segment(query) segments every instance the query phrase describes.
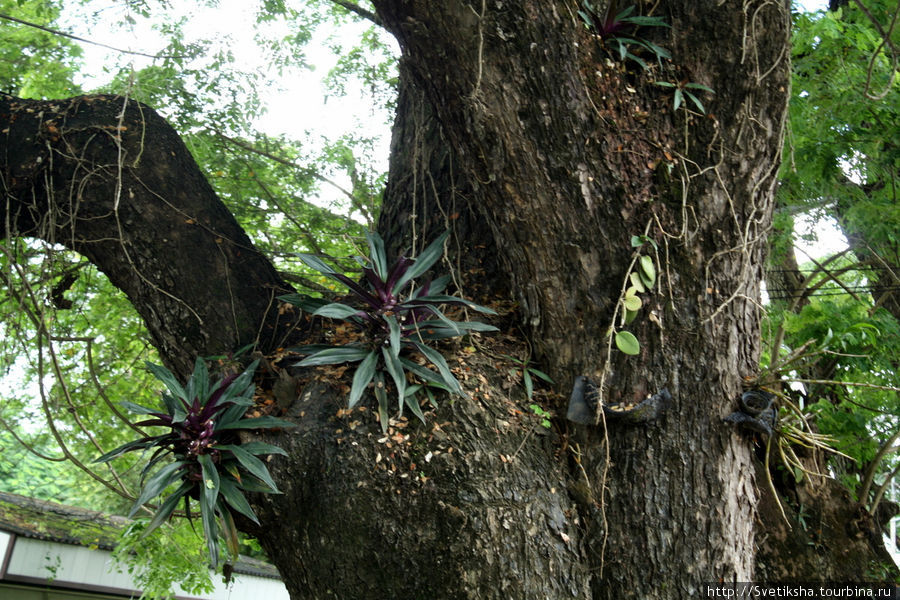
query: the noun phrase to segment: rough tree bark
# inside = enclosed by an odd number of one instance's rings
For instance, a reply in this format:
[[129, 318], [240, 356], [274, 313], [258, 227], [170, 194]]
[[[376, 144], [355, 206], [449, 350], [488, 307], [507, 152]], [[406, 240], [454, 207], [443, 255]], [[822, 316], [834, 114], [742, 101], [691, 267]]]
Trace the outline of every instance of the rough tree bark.
[[[752, 569], [755, 492], [747, 445], [719, 422], [740, 391], [741, 378], [756, 368], [758, 329], [756, 309], [764, 233], [768, 227], [787, 91], [788, 6], [776, 3], [660, 3], [656, 13], [672, 24], [671, 32], [654, 40], [674, 50], [672, 72], [652, 75], [612, 62], [584, 30], [571, 3], [384, 2], [375, 2], [382, 21], [400, 40], [405, 68], [426, 96], [472, 188], [471, 206], [489, 223], [501, 262], [541, 360], [558, 381], [570, 382], [580, 373], [605, 381], [605, 402], [634, 401], [668, 386], [676, 403], [662, 420], [644, 427], [609, 429], [610, 466], [602, 445], [587, 451], [582, 461], [592, 493], [587, 504], [602, 504], [607, 527], [588, 509], [581, 516], [593, 522], [584, 540], [594, 597], [621, 595], [623, 589], [641, 597], [693, 591], [702, 580], [747, 580]], [[608, 351], [607, 333], [633, 257], [629, 238], [646, 232], [660, 244], [659, 265], [664, 273], [663, 292], [644, 300], [644, 314], [631, 327], [643, 345], [639, 358]], [[700, 82], [717, 90], [707, 118], [671, 112], [671, 96], [652, 84], [654, 78]], [[658, 574], [668, 587], [664, 589], [648, 573]], [[609, 495], [599, 493], [605, 473]], [[672, 168], [671, 174], [656, 171], [660, 165]]]
[[[307, 383], [289, 412], [300, 426], [275, 440], [290, 453], [270, 466], [284, 494], [255, 499], [264, 527], [257, 533], [295, 598], [417, 597], [428, 598], [672, 598], [696, 595], [703, 581], [753, 579], [756, 488], [748, 441], [721, 422], [757, 365], [759, 330], [757, 300], [788, 88], [788, 8], [786, 2], [668, 0], [655, 5], [672, 29], [640, 32], [672, 50], [672, 64], [649, 73], [606, 52], [578, 19], [574, 2], [375, 0], [378, 15], [404, 49], [402, 75], [427, 104], [425, 134], [440, 133], [449, 150], [423, 163], [393, 163], [383, 229], [396, 237], [429, 201], [435, 215], [459, 194], [457, 242], [469, 265], [488, 264], [496, 279], [485, 291], [510, 294], [540, 360], [566, 396], [576, 375], [603, 382], [602, 400], [608, 404], [636, 401], [667, 387], [674, 399], [662, 417], [644, 424], [562, 430], [558, 437], [538, 436], [522, 414], [525, 401], [494, 392], [491, 360], [477, 355], [467, 358], [469, 399], [443, 403], [425, 426], [396, 424], [386, 440], [365, 413], [337, 414], [345, 401], [341, 383], [302, 373]], [[168, 363], [184, 374], [193, 355], [230, 349], [250, 339], [265, 353], [277, 346], [273, 293], [285, 287], [210, 194], [183, 149], [152, 113], [135, 105], [119, 117], [120, 99], [78, 99], [61, 103], [30, 104], [6, 98], [0, 108], [4, 183], [10, 235], [52, 235], [95, 260], [138, 306]], [[608, 337], [633, 259], [632, 236], [645, 234], [658, 243], [659, 252], [642, 249], [657, 265], [660, 281], [629, 328], [641, 342], [640, 355], [627, 356], [611, 347]], [[672, 107], [672, 89], [653, 85], [656, 79], [697, 82], [713, 88], [705, 115]], [[398, 119], [397, 131], [412, 135], [414, 98]]]

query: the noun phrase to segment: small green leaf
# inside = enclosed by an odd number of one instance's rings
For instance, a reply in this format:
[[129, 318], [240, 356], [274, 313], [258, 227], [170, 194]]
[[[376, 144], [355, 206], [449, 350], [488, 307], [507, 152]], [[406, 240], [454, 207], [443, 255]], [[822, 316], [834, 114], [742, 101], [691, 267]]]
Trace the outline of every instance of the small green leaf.
[[295, 364], [295, 366], [300, 366], [304, 367], [334, 364], [338, 364], [346, 362], [354, 362], [362, 360], [370, 353], [367, 349], [358, 347], [332, 347], [318, 352]]
[[624, 58], [626, 57], [631, 60], [637, 63], [641, 68], [645, 70], [649, 70], [649, 67], [645, 61], [637, 56], [630, 52], [626, 52]]
[[409, 330], [413, 330], [417, 332], [420, 338], [424, 340], [435, 340], [456, 337], [463, 335], [469, 331], [488, 332], [499, 331], [496, 327], [475, 321], [461, 322], [453, 322], [455, 327], [451, 328], [444, 326], [444, 322], [439, 320], [429, 320], [420, 322], [414, 328], [410, 327]]
[[523, 378], [526, 390], [526, 395], [529, 402], [532, 398], [533, 394], [533, 381], [527, 369], [523, 371]]
[[220, 490], [223, 497], [228, 504], [242, 514], [246, 516], [259, 525], [258, 518], [250, 506], [237, 484], [233, 482], [226, 476], [221, 479], [220, 484]]
[[382, 280], [386, 279], [388, 275], [388, 268], [384, 243], [380, 235], [374, 232], [366, 232], [366, 237], [370, 250], [370, 257], [375, 271]]
[[645, 282], [649, 281], [649, 288], [654, 285], [656, 278], [656, 270], [652, 258], [648, 256], [641, 256], [640, 263], [642, 272], [646, 277]]
[[395, 294], [405, 286], [408, 282], [422, 274], [430, 268], [443, 254], [443, 245], [450, 233], [448, 229], [436, 239], [417, 257], [415, 261], [404, 274], [396, 283], [391, 291]]
[[637, 355], [640, 351], [640, 345], [636, 337], [628, 331], [621, 331], [616, 333], [615, 342], [619, 350], [628, 355]]
[[392, 315], [384, 315], [384, 319], [388, 323], [389, 333], [389, 345], [391, 352], [395, 358], [399, 357], [399, 354], [402, 348], [401, 345], [401, 328], [396, 318]]
[[439, 372], [443, 378], [444, 383], [451, 388], [452, 391], [460, 396], [467, 397], [467, 396], [456, 379], [452, 374], [445, 360], [441, 354], [435, 350], [424, 345], [418, 342], [414, 342], [415, 346], [431, 363], [437, 367]]
[[645, 40], [640, 44], [649, 50], [657, 56], [657, 60], [661, 62], [662, 59], [671, 59], [671, 55], [668, 50], [658, 45], [646, 40]]
[[418, 392], [421, 390], [422, 386], [417, 384], [406, 388], [404, 399], [405, 404], [406, 404], [417, 418], [424, 424], [426, 421], [425, 416], [418, 401], [417, 396]]
[[401, 412], [404, 404], [404, 399], [406, 383], [404, 370], [397, 356], [387, 347], [381, 347], [386, 369], [391, 376], [397, 389], [398, 394], [399, 408]]
[[352, 383], [348, 406], [352, 408], [358, 403], [375, 373], [377, 360], [377, 355], [375, 351], [371, 351], [360, 364], [355, 371]]
[[249, 406], [253, 404], [252, 398], [255, 390], [255, 386], [253, 382], [253, 378], [260, 360], [253, 360], [248, 366], [223, 392], [219, 399], [219, 404], [230, 402], [245, 406]]
[[687, 95], [690, 100], [692, 100], [702, 114], [706, 113], [705, 109], [701, 102], [695, 95], [690, 92], [685, 90], [684, 94]]
[[685, 88], [695, 89], [699, 89], [711, 93], [715, 93], [713, 89], [712, 89], [707, 86], [697, 83], [691, 83], [685, 84]]
[[624, 321], [626, 325], [629, 324], [634, 321], [634, 320], [637, 316], [639, 314], [638, 311], [632, 311], [626, 310]]
[[629, 296], [625, 295], [627, 296], [623, 300], [623, 304], [626, 310], [632, 312], [637, 312], [642, 306], [642, 302], [640, 297], [636, 296]]
[[172, 494], [167, 497], [160, 505], [154, 516], [142, 533], [141, 537], [144, 538], [168, 519], [174, 511], [178, 503], [185, 494], [193, 487], [192, 483], [186, 481]]
[[209, 375], [205, 360], [198, 356], [195, 361], [195, 368], [188, 382], [188, 395], [191, 400], [198, 398], [203, 402], [209, 397]]
[[278, 299], [300, 308], [305, 312], [311, 313], [329, 302], [321, 298], [315, 298], [308, 296], [295, 293], [279, 296]]
[[401, 357], [400, 360], [406, 370], [413, 373], [424, 381], [437, 386], [448, 391], [452, 391], [444, 382], [444, 381], [440, 374], [433, 371], [406, 358]]
[[244, 450], [239, 446], [231, 446], [230, 449], [232, 453], [238, 461], [246, 470], [269, 486], [273, 492], [279, 493], [277, 487], [264, 463], [250, 453]]
[[528, 367], [527, 371], [533, 375], [541, 379], [550, 384], [553, 384], [554, 382], [550, 376], [543, 372], [535, 368]]
[[140, 414], [155, 414], [160, 412], [159, 409], [148, 408], [138, 404], [127, 401], [122, 401], [118, 404], [133, 413]]
[[201, 489], [201, 498], [209, 503], [210, 508], [214, 507], [217, 499], [220, 485], [220, 477], [210, 455], [206, 454], [200, 454], [197, 458], [201, 466], [204, 485], [205, 489]]
[[99, 463], [107, 462], [129, 451], [133, 450], [146, 448], [152, 446], [157, 439], [158, 438], [151, 438], [147, 439], [141, 439], [132, 441], [122, 445], [111, 451], [104, 454], [92, 462]]
[[681, 88], [676, 88], [674, 94], [674, 104], [673, 111], [677, 111], [681, 105], [683, 101], [683, 94]]
[[147, 362], [145, 364], [148, 370], [158, 379], [177, 397], [189, 403], [191, 402], [191, 398], [188, 397], [184, 389], [171, 372], [167, 368]]
[[312, 315], [335, 319], [346, 319], [355, 315], [359, 312], [359, 310], [344, 304], [335, 302], [322, 306], [315, 311]]
[[462, 305], [485, 314], [498, 314], [494, 310], [457, 296], [437, 294], [428, 294], [430, 295], [418, 297], [403, 304], [410, 306], [427, 306], [439, 304], [449, 304]]
[[182, 477], [181, 469], [188, 464], [184, 461], [176, 461], [162, 468], [144, 484], [140, 494], [132, 508], [128, 516], [132, 517], [143, 504], [162, 493], [167, 487]]
[[240, 447], [256, 456], [261, 455], [267, 455], [278, 454], [286, 456], [288, 455], [286, 451], [275, 445], [257, 441], [252, 441], [240, 444]]
[[375, 380], [374, 391], [378, 405], [379, 418], [383, 433], [387, 432], [389, 422], [388, 409], [388, 403], [386, 390], [384, 380], [384, 376], [381, 371], [377, 371], [374, 378]]
[[218, 529], [215, 516], [215, 508], [210, 506], [201, 499], [200, 503], [201, 511], [201, 519], [202, 523], [211, 565], [215, 568], [218, 566]]
[[325, 275], [330, 276], [335, 274], [333, 268], [314, 255], [301, 253], [296, 255], [302, 262], [311, 268]]
[[645, 293], [646, 289], [642, 282], [640, 277], [637, 272], [632, 272], [629, 278], [635, 290], [640, 293]]
[[216, 430], [239, 429], [280, 429], [296, 427], [296, 424], [290, 421], [269, 416], [263, 416], [254, 418], [242, 419], [238, 421], [225, 424], [216, 427]]

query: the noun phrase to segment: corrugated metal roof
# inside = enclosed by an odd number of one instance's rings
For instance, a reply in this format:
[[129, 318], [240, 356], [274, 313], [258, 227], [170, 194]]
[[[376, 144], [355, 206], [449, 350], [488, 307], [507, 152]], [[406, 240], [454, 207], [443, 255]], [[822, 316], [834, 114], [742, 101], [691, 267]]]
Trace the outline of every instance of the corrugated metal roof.
[[0, 527], [22, 536], [39, 539], [86, 546], [94, 546], [110, 550], [114, 549], [120, 530], [130, 522], [125, 517], [112, 516], [89, 510], [4, 492], [0, 492]]
[[[0, 491], [0, 529], [25, 537], [102, 549], [111, 550], [115, 547], [120, 531], [131, 521], [124, 517], [104, 514], [100, 512], [27, 497]], [[241, 556], [234, 568], [234, 572], [274, 579], [280, 579], [277, 569], [271, 564], [255, 559]]]

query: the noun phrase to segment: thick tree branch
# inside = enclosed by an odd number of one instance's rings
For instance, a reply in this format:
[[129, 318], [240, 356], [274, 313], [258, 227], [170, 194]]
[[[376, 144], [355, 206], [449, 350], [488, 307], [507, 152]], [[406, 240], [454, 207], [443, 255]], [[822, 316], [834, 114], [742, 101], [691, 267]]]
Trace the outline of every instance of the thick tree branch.
[[370, 21], [379, 26], [383, 26], [381, 19], [374, 13], [365, 9], [354, 3], [346, 0], [331, 0], [332, 2], [361, 17]]
[[151, 108], [113, 96], [79, 97], [61, 101], [26, 101], [3, 95], [0, 100], [0, 174], [4, 196], [5, 236], [36, 236], [80, 252], [100, 268], [116, 286], [123, 290], [142, 316], [164, 361], [177, 372], [188, 373], [196, 356], [223, 353], [252, 342], [266, 349], [279, 336], [276, 296], [291, 289], [257, 250], [205, 179], [177, 134]]

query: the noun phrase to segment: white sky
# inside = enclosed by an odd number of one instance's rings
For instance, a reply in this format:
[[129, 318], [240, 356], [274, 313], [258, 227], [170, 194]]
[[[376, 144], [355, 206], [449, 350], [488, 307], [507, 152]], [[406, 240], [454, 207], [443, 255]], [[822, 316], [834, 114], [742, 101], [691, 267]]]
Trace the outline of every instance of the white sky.
[[[256, 129], [271, 135], [283, 135], [317, 147], [322, 138], [336, 139], [349, 133], [383, 138], [374, 158], [386, 172], [390, 131], [386, 121], [391, 116], [372, 112], [372, 104], [366, 102], [364, 89], [349, 87], [346, 97], [326, 96], [327, 92], [323, 81], [338, 59], [329, 46], [329, 35], [350, 47], [368, 27], [363, 22], [342, 26], [341, 31], [320, 29], [306, 48], [306, 62], [314, 68], [294, 68], [287, 72], [259, 97], [266, 103], [267, 113], [255, 122]], [[187, 17], [186, 33], [189, 39], [209, 38], [230, 40], [230, 46], [240, 63], [240, 68], [265, 74], [271, 71], [254, 39], [255, 9], [258, 3], [245, 0], [219, 0], [215, 8], [204, 7], [191, 0], [171, 0], [172, 9], [167, 13]], [[165, 39], [151, 28], [151, 23], [139, 16], [134, 17], [134, 24], [129, 27], [117, 24], [127, 13], [127, 7], [115, 0], [93, 0], [84, 8], [73, 2], [60, 21], [66, 31], [102, 44], [153, 55], [165, 47]], [[80, 84], [88, 90], [109, 82], [110, 74], [104, 71], [105, 66], [131, 63], [136, 71], [153, 63], [152, 58], [124, 55], [94, 45], [82, 43], [85, 66]], [[102, 15], [100, 25], [93, 27], [86, 23], [84, 11]], [[277, 23], [266, 23], [267, 33], [280, 29], [287, 35], [287, 28]]]

